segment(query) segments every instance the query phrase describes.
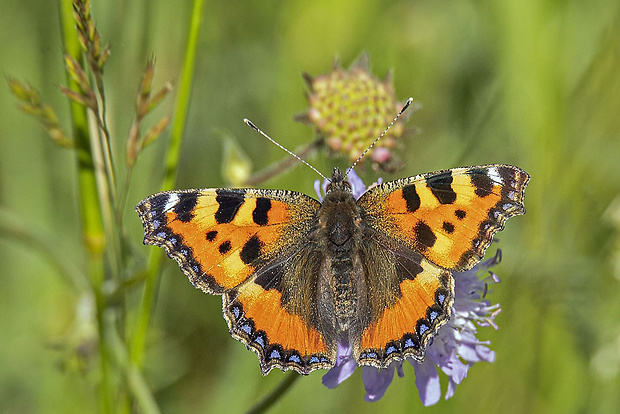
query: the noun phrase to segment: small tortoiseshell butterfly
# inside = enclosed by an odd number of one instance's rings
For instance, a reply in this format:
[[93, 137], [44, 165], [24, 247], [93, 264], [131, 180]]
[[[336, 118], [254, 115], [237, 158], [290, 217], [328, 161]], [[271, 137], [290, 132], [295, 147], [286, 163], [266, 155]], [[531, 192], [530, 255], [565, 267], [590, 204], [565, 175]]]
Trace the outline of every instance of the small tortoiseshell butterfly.
[[346, 178], [338, 168], [334, 170], [322, 203], [301, 193], [283, 190], [245, 189], [202, 189], [171, 191], [150, 195], [136, 207], [145, 228], [144, 243], [161, 246], [178, 263], [193, 285], [207, 293], [223, 295], [223, 314], [232, 335], [257, 353], [264, 376], [275, 367], [307, 374], [316, 369], [333, 367], [336, 361], [338, 343], [349, 343], [357, 364], [385, 368], [393, 361], [408, 358], [422, 361], [428, 344], [439, 328], [448, 321], [454, 298], [454, 282], [451, 272], [470, 269], [481, 260], [495, 233], [502, 230], [507, 218], [524, 213], [523, 196], [530, 175], [517, 167], [499, 164], [450, 169], [387, 182], [371, 187], [356, 201]]

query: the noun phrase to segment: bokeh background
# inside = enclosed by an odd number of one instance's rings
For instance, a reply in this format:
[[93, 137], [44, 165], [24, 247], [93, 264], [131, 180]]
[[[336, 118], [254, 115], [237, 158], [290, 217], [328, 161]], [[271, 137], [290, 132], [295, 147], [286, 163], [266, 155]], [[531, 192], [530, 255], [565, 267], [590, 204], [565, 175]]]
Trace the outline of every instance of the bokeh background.
[[[369, 52], [373, 72], [380, 77], [393, 68], [396, 92], [403, 101], [411, 95], [424, 106], [407, 121], [420, 132], [406, 140], [401, 156], [406, 165], [397, 176], [480, 163], [514, 163], [529, 172], [532, 178], [526, 193], [527, 215], [512, 219], [498, 238], [505, 260], [495, 269], [503, 283], [494, 286], [489, 298], [504, 308], [496, 320], [500, 330], [481, 328], [480, 335], [497, 353], [496, 362], [475, 364], [453, 398], [423, 409], [414, 384], [413, 368], [405, 366], [405, 378], [396, 378], [381, 402], [365, 403], [360, 372], [333, 391], [321, 386], [322, 371], [301, 379], [273, 408], [273, 412], [390, 412], [615, 413], [620, 404], [620, 3], [608, 0], [442, 1], [276, 1], [248, 2], [215, 0], [204, 4], [192, 96], [178, 173], [177, 188], [223, 186], [223, 137], [234, 136], [257, 170], [287, 156], [242, 123], [246, 116], [291, 150], [314, 139], [314, 130], [291, 119], [307, 109], [302, 71], [314, 75], [328, 72], [336, 56], [346, 67], [364, 51]], [[81, 235], [77, 197], [75, 153], [55, 146], [38, 123], [19, 110], [6, 85], [0, 89], [0, 411], [4, 413], [96, 412], [98, 369], [94, 323]], [[263, 379], [255, 355], [228, 335], [219, 300], [194, 289], [172, 261], [166, 260], [147, 344], [144, 376], [162, 412], [243, 412], [280, 383], [284, 374], [274, 371]], [[135, 96], [147, 58], [157, 57], [155, 86], [180, 77], [192, 5], [191, 1], [93, 1], [93, 15], [104, 41], [113, 50], [104, 72], [114, 153], [122, 177], [124, 144], [133, 116]], [[0, 6], [1, 73], [31, 83], [59, 113], [61, 124], [69, 130], [69, 108], [57, 85], [65, 83], [58, 3], [50, 0], [3, 0]], [[160, 188], [168, 131], [140, 157], [134, 173], [125, 216], [126, 230], [135, 267], [140, 268], [152, 247], [142, 246], [142, 228], [131, 206]], [[311, 193], [315, 174], [301, 166], [262, 185]], [[324, 173], [347, 162], [318, 155], [310, 161]], [[130, 288], [127, 318], [140, 300], [141, 283]], [[174, 111], [174, 92], [158, 110], [159, 116]], [[53, 261], [61, 261], [82, 284], [59, 272]], [[379, 175], [368, 169], [362, 176], [371, 182]]]

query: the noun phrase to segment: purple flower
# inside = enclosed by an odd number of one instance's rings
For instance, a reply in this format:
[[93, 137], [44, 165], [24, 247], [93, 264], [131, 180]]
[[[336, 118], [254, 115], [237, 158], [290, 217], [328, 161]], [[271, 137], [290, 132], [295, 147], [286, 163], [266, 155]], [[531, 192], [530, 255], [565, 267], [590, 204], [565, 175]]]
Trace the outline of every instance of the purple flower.
[[[497, 330], [494, 318], [501, 310], [498, 303], [493, 305], [486, 298], [489, 283], [500, 283], [499, 278], [488, 269], [500, 262], [502, 251], [498, 250], [494, 257], [480, 263], [470, 270], [463, 272], [453, 272], [455, 283], [455, 298], [449, 322], [440, 328], [427, 349], [424, 361], [420, 363], [408, 358], [415, 371], [415, 382], [422, 403], [427, 406], [437, 403], [442, 394], [437, 367], [447, 375], [449, 380], [445, 399], [452, 398], [457, 387], [467, 375], [469, 369], [474, 363], [482, 361], [494, 362], [496, 353], [488, 348], [490, 342], [477, 340], [477, 327], [491, 326]], [[396, 370], [400, 378], [404, 376], [401, 362], [394, 362], [384, 369], [367, 366], [362, 366], [362, 377], [366, 391], [365, 400], [370, 402], [379, 400], [384, 395], [392, 381]], [[357, 366], [350, 344], [338, 344], [337, 363], [323, 377], [322, 383], [328, 388], [334, 388], [353, 374]], [[359, 198], [365, 190], [365, 186], [359, 177], [352, 170], [348, 177], [355, 197]], [[318, 196], [322, 201], [321, 186], [317, 179], [315, 186]], [[326, 180], [322, 185], [323, 195], [327, 184]]]
[[500, 311], [499, 304], [491, 305], [490, 301], [485, 298], [487, 291], [488, 283], [492, 282], [496, 283], [501, 281], [488, 269], [501, 261], [501, 250], [497, 250], [496, 255], [492, 258], [482, 262], [467, 272], [452, 272], [455, 280], [455, 298], [449, 322], [440, 328], [431, 345], [427, 348], [425, 359], [422, 363], [409, 360], [414, 369], [416, 376], [416, 384], [423, 404], [427, 406], [437, 403], [441, 396], [441, 391], [436, 366], [449, 377], [448, 388], [444, 398], [448, 399], [453, 396], [457, 385], [465, 378], [469, 369], [474, 363], [482, 361], [495, 362], [495, 353], [487, 347], [490, 341], [480, 341], [476, 338], [477, 326], [491, 326], [498, 329], [493, 320]]
[[322, 381], [323, 385], [330, 389], [334, 388], [353, 374], [357, 366], [352, 354], [352, 347], [348, 344], [339, 343], [338, 346], [336, 365], [323, 376]]

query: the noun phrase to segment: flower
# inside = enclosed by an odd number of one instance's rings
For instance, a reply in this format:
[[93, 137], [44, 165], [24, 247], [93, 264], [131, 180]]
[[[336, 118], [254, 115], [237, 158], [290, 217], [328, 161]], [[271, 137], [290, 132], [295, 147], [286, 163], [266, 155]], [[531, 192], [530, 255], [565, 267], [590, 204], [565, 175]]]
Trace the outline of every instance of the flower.
[[[355, 161], [371, 142], [379, 136], [391, 122], [402, 107], [402, 103], [397, 99], [390, 72], [381, 81], [370, 72], [369, 55], [364, 53], [347, 69], [343, 69], [337, 61], [329, 73], [313, 77], [307, 74], [303, 74], [309, 89], [307, 97], [309, 108], [305, 113], [298, 115], [295, 119], [314, 127], [332, 153], [339, 153], [348, 158], [351, 162]], [[369, 153], [369, 157], [375, 165], [392, 172], [398, 169], [401, 163], [397, 158], [394, 150], [398, 145], [398, 140], [412, 131], [404, 129], [404, 116], [401, 121], [395, 123]]]
[[410, 360], [416, 375], [416, 382], [422, 402], [427, 406], [437, 403], [441, 395], [441, 391], [436, 366], [449, 377], [448, 389], [445, 395], [445, 399], [452, 397], [458, 384], [465, 378], [469, 369], [474, 363], [483, 361], [494, 362], [496, 353], [488, 348], [490, 341], [481, 341], [476, 338], [477, 326], [491, 326], [497, 329], [494, 318], [501, 310], [498, 304], [491, 305], [490, 301], [485, 298], [488, 291], [488, 283], [496, 283], [500, 282], [499, 278], [489, 269], [501, 261], [501, 250], [498, 249], [494, 257], [480, 263], [470, 270], [463, 272], [453, 272], [455, 283], [455, 298], [449, 322], [440, 328], [431, 345], [427, 348], [425, 360], [421, 363]]
[[[490, 326], [497, 329], [494, 318], [501, 310], [498, 303], [493, 305], [486, 297], [489, 283], [499, 283], [499, 278], [489, 269], [501, 261], [501, 250], [498, 249], [494, 257], [482, 262], [466, 272], [453, 272], [455, 284], [455, 297], [449, 321], [440, 328], [427, 349], [424, 361], [420, 363], [412, 359], [407, 359], [415, 371], [415, 382], [422, 403], [426, 406], [436, 404], [440, 399], [442, 394], [438, 367], [449, 379], [445, 399], [449, 399], [454, 395], [457, 385], [461, 383], [474, 363], [483, 361], [494, 362], [495, 354], [488, 346], [491, 342], [477, 340], [477, 327]], [[384, 395], [392, 381], [396, 370], [400, 378], [404, 376], [403, 361], [391, 363], [385, 370], [369, 366], [362, 366], [362, 377], [366, 393], [365, 400], [370, 402], [379, 400]], [[345, 343], [339, 343], [336, 364], [323, 377], [322, 382], [328, 388], [334, 388], [352, 375], [357, 366], [353, 354], [352, 345]], [[348, 177], [354, 196], [358, 199], [366, 189], [359, 177], [351, 170]], [[325, 192], [327, 181], [321, 186], [318, 179], [314, 186], [322, 201], [321, 189]]]

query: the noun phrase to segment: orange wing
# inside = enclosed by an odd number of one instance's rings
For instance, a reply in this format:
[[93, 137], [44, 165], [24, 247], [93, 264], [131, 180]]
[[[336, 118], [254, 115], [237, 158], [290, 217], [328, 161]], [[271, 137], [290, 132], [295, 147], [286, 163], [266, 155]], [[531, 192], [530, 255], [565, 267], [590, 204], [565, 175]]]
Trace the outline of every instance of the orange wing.
[[394, 360], [401, 360], [410, 357], [419, 361], [423, 360], [427, 344], [441, 326], [449, 320], [451, 308], [454, 300], [454, 282], [450, 272], [433, 264], [421, 255], [371, 229], [366, 229], [364, 233], [363, 247], [360, 251], [360, 257], [364, 265], [364, 278], [368, 287], [368, 297], [370, 321], [354, 344], [354, 356], [359, 364], [385, 368]]
[[371, 228], [404, 244], [412, 250], [420, 253], [434, 264], [450, 270], [463, 271], [469, 269], [481, 260], [495, 233], [503, 229], [505, 221], [512, 216], [526, 213], [523, 204], [524, 191], [530, 176], [524, 171], [511, 165], [483, 165], [435, 172], [385, 183], [370, 189], [359, 199], [358, 204], [364, 213], [363, 217]]
[[[374, 260], [365, 275], [376, 292], [371, 292], [370, 303], [382, 297], [384, 306], [374, 310], [372, 321], [363, 332], [355, 355], [358, 363], [383, 368], [393, 361], [411, 357], [422, 362], [428, 342], [449, 319], [454, 297], [454, 280], [449, 270], [463, 271], [470, 268], [480, 261], [494, 234], [502, 229], [507, 218], [525, 212], [522, 202], [529, 175], [518, 168], [506, 165], [487, 165], [442, 171], [385, 183], [369, 189], [358, 201], [365, 230], [367, 249], [361, 252], [366, 261]], [[371, 253], [379, 249], [383, 252], [383, 257]], [[371, 270], [381, 269], [380, 275], [375, 275]]]
[[[292, 369], [305, 375], [316, 369], [333, 367], [335, 361], [336, 351], [334, 344], [329, 344], [321, 333], [310, 323], [311, 318], [289, 311], [283, 298], [284, 293], [280, 283], [270, 288], [255, 282], [244, 284], [240, 289], [224, 294], [224, 314], [233, 337], [248, 345], [259, 357], [262, 372], [265, 376], [270, 370], [277, 367], [283, 370]], [[285, 277], [296, 276], [279, 268], [280, 275], [275, 277]], [[303, 297], [304, 292], [296, 292]], [[301, 277], [311, 277], [311, 275], [305, 275]], [[317, 309], [310, 309], [311, 313]]]
[[313, 275], [295, 268], [295, 262], [289, 258], [313, 254], [304, 237], [316, 226], [316, 213], [320, 205], [316, 200], [299, 193], [280, 190], [232, 189], [206, 189], [164, 192], [148, 197], [136, 207], [145, 228], [144, 243], [163, 247], [171, 258], [177, 261], [194, 286], [210, 294], [223, 294], [224, 315], [232, 335], [258, 353], [263, 375], [274, 367], [295, 370], [305, 375], [314, 369], [333, 366], [334, 346], [328, 347], [322, 335], [310, 325], [314, 310], [308, 297], [312, 292], [308, 289], [298, 292], [297, 300], [281, 296], [300, 284], [299, 280], [312, 280]]

